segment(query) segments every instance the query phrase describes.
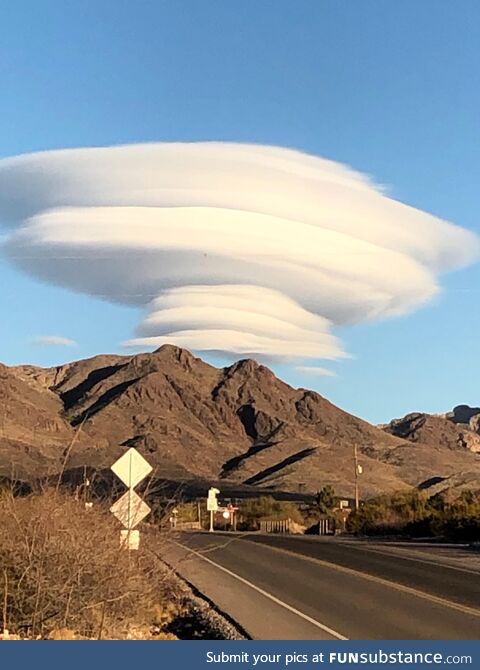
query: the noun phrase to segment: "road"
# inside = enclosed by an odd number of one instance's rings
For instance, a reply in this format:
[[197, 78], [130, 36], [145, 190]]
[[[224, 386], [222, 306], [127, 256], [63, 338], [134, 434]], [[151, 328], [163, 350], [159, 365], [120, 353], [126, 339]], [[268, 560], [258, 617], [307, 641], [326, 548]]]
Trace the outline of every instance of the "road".
[[465, 561], [460, 565], [449, 564], [444, 558], [436, 560], [434, 552], [405, 552], [376, 545], [340, 541], [336, 539], [254, 534], [249, 535], [195, 532], [174, 535], [166, 553], [166, 560], [194, 586], [240, 625], [254, 639], [480, 639], [480, 574], [474, 561], [471, 569]]

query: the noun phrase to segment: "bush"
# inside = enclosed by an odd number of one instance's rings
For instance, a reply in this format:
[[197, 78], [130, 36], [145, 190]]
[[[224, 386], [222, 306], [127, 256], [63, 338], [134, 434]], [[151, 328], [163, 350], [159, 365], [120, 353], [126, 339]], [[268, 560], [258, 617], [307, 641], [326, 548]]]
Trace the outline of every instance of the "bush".
[[167, 578], [162, 579], [163, 565], [152, 553], [140, 548], [139, 552], [129, 552], [120, 547], [118, 523], [110, 512], [99, 504], [87, 510], [83, 503], [57, 491], [48, 491], [41, 494], [18, 498], [10, 492], [0, 493], [0, 603], [2, 607], [3, 627], [13, 632], [32, 637], [63, 639], [74, 634], [89, 637], [116, 636], [129, 622], [142, 623], [151, 621], [156, 604], [168, 601], [172, 596]]
[[456, 541], [475, 541], [480, 539], [480, 497], [478, 493], [466, 490], [454, 502], [448, 502], [444, 494], [438, 494], [429, 498], [424, 492], [412, 491], [380, 496], [367, 501], [357, 510], [350, 515], [347, 521], [347, 528], [351, 533], [367, 535], [404, 535], [412, 537], [441, 537]]
[[402, 532], [408, 524], [414, 524], [425, 519], [429, 510], [427, 496], [419, 491], [403, 491], [388, 495], [380, 496], [367, 501], [350, 515], [347, 521], [347, 529], [351, 532], [369, 535], [376, 535], [397, 534]]
[[252, 530], [260, 528], [260, 520], [286, 519], [290, 519], [299, 524], [304, 524], [304, 518], [297, 505], [293, 503], [284, 501], [279, 501], [270, 496], [260, 496], [262, 497], [243, 500], [240, 507], [240, 519], [239, 528]]

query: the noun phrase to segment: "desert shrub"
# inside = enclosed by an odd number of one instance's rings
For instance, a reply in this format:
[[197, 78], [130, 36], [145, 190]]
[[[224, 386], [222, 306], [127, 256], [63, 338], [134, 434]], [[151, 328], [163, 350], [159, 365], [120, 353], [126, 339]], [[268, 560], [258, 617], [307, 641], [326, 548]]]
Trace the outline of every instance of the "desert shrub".
[[351, 533], [367, 535], [404, 535], [412, 537], [442, 537], [457, 541], [475, 541], [480, 539], [480, 497], [478, 493], [465, 490], [455, 500], [448, 502], [446, 494], [437, 494], [429, 498], [426, 493], [415, 490], [376, 497], [366, 501], [361, 507], [350, 515], [347, 521], [347, 528]]
[[464, 490], [458, 498], [449, 505], [442, 521], [442, 533], [449, 539], [461, 541], [480, 541], [480, 493], [468, 490]]
[[347, 530], [358, 534], [375, 535], [397, 534], [403, 532], [406, 526], [410, 524], [415, 524], [425, 519], [429, 511], [427, 496], [421, 492], [415, 490], [397, 492], [393, 494], [379, 496], [366, 501], [359, 509], [352, 512], [347, 521]]
[[304, 524], [304, 518], [299, 508], [296, 504], [286, 501], [279, 501], [270, 496], [260, 496], [262, 497], [247, 499], [243, 500], [240, 506], [240, 521], [239, 528], [246, 529], [257, 529], [260, 525], [260, 519], [290, 519], [295, 522], [300, 524]]
[[74, 634], [88, 637], [115, 636], [128, 621], [142, 623], [151, 618], [156, 604], [165, 609], [164, 603], [173, 599], [170, 582], [160, 562], [153, 553], [141, 547], [138, 552], [129, 552], [120, 546], [119, 525], [106, 506], [97, 505], [90, 509], [73, 497], [54, 490], [20, 498], [7, 491], [0, 493], [0, 605], [2, 609], [3, 627], [21, 634], [35, 637], [63, 639]]
[[[183, 502], [175, 504], [175, 508], [177, 512], [177, 520], [180, 522], [194, 522], [198, 521], [199, 516], [198, 514], [199, 506], [197, 502]], [[207, 516], [206, 502], [203, 498], [200, 502], [200, 514], [202, 518]]]

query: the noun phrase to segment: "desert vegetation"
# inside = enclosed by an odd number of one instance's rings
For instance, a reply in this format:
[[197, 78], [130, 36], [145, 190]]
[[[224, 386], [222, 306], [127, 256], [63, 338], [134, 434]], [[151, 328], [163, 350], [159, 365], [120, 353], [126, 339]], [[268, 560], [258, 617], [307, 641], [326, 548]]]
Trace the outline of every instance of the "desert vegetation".
[[453, 541], [462, 541], [471, 542], [480, 541], [480, 493], [465, 489], [456, 499], [449, 499], [448, 493], [440, 493], [430, 497], [424, 492], [416, 490], [380, 496], [368, 500], [349, 516], [346, 529], [356, 534], [371, 535], [398, 535], [416, 537], [435, 537]]
[[18, 498], [10, 489], [0, 492], [0, 603], [3, 629], [21, 637], [46, 639], [99, 638], [122, 638], [132, 636], [132, 627], [148, 636], [173, 637], [167, 633], [168, 624], [182, 611], [183, 603], [171, 574], [147, 542], [138, 552], [129, 552], [120, 546], [118, 523], [108, 511], [108, 506], [97, 503], [90, 507], [70, 494], [53, 489]]
[[304, 517], [298, 505], [287, 501], [279, 501], [270, 496], [260, 496], [262, 497], [246, 499], [242, 501], [239, 517], [239, 529], [244, 530], [257, 530], [260, 526], [260, 520], [291, 519], [293, 522], [304, 525]]

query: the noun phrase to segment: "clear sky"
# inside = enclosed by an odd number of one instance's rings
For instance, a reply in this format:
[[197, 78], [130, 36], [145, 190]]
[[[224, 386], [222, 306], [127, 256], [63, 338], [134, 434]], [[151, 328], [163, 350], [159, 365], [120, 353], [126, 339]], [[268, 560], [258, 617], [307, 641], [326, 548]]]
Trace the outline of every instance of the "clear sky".
[[[224, 1], [220, 0], [121, 1], [6, 0], [0, 11], [0, 158], [45, 149], [155, 141], [224, 140], [278, 145], [294, 148], [348, 164], [386, 187], [392, 197], [478, 232], [480, 72], [480, 4], [475, 0], [404, 0], [400, 3], [377, 0]], [[352, 358], [328, 365], [336, 377], [307, 377], [278, 364], [274, 370], [295, 386], [312, 387], [347, 410], [377, 423], [411, 411], [444, 411], [459, 403], [479, 404], [478, 309], [480, 267], [476, 265], [441, 278], [443, 292], [431, 303], [408, 316], [346, 328], [338, 333]], [[28, 363], [48, 365], [105, 352], [121, 352], [120, 342], [130, 338], [138, 321], [137, 311], [43, 284], [0, 260], [2, 323], [0, 331], [0, 359], [9, 364]], [[45, 345], [34, 338], [51, 335], [74, 339], [77, 346]]]

